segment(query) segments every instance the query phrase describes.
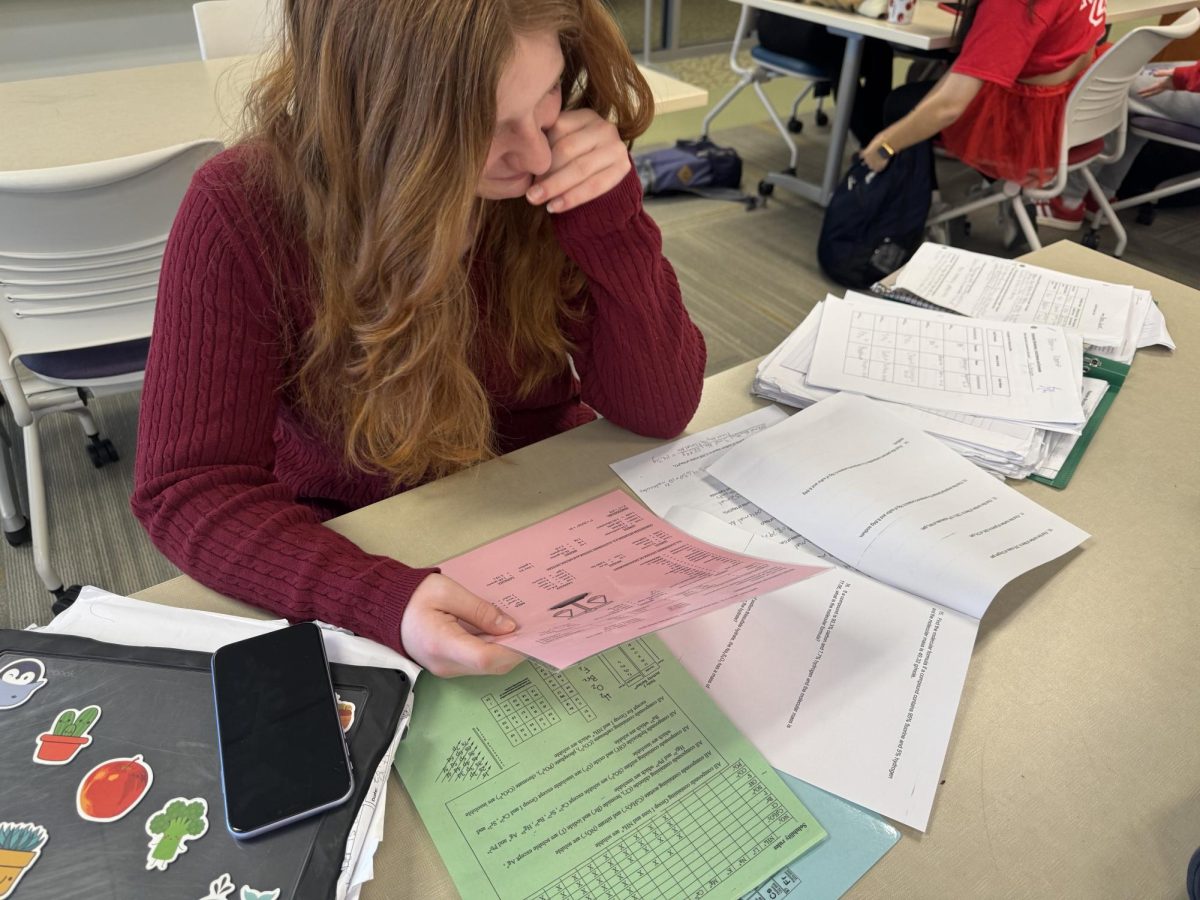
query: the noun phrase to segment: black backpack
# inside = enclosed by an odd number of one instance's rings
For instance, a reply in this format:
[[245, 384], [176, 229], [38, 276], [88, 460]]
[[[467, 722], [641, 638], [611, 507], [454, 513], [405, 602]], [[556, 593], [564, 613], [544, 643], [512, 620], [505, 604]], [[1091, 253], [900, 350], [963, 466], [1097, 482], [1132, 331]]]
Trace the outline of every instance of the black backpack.
[[835, 190], [825, 214], [818, 245], [818, 261], [827, 275], [842, 286], [859, 289], [867, 288], [906, 263], [923, 241], [932, 196], [932, 152], [930, 142], [924, 141], [897, 154], [881, 173], [872, 173], [861, 160], [855, 160]]

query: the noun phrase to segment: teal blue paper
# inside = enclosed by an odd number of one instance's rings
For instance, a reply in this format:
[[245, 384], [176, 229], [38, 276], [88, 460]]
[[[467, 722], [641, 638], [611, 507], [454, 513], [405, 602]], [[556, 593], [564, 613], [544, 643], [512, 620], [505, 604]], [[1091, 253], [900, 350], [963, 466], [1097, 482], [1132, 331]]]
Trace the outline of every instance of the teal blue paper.
[[745, 895], [741, 900], [783, 900], [795, 894], [797, 900], [834, 900], [841, 896], [899, 840], [901, 834], [882, 818], [858, 806], [779, 771], [782, 779], [827, 831], [827, 839], [781, 870], [753, 891]]

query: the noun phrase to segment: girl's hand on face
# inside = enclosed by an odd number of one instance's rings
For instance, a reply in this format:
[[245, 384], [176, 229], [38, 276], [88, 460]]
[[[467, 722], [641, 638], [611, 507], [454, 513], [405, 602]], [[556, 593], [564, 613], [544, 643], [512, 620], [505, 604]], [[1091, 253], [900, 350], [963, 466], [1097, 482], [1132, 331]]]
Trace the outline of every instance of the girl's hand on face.
[[549, 212], [558, 213], [577, 207], [610, 191], [620, 183], [631, 168], [628, 151], [615, 126], [590, 109], [564, 111], [546, 133], [550, 145], [552, 158], [550, 169], [538, 178], [526, 193], [527, 200], [534, 205], [545, 204]]
[[433, 573], [425, 578], [414, 592], [403, 614], [400, 628], [403, 645], [412, 659], [432, 674], [441, 677], [506, 673], [525, 659], [522, 655], [508, 648], [485, 641], [468, 628], [484, 634], [503, 635], [512, 632], [517, 625], [496, 607], [473, 594], [448, 577]]

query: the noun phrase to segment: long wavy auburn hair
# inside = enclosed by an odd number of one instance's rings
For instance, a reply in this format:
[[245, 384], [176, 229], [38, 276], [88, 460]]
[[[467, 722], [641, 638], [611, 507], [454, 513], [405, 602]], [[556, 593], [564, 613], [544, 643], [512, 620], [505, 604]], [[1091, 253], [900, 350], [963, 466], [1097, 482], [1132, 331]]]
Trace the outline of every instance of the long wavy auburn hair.
[[[263, 147], [264, 173], [289, 222], [296, 224], [313, 259], [316, 299], [312, 326], [292, 338], [300, 364], [289, 387], [310, 422], [329, 439], [342, 442], [347, 463], [363, 471], [386, 474], [397, 486], [440, 476], [494, 456], [493, 422], [487, 394], [476, 373], [485, 342], [516, 372], [522, 397], [568, 366], [564, 322], [582, 313], [576, 302], [584, 280], [557, 245], [549, 215], [522, 199], [484, 202], [474, 194], [495, 130], [497, 86], [519, 35], [556, 30], [565, 60], [562, 90], [565, 109], [585, 107], [613, 120], [626, 143], [644, 132], [653, 114], [653, 98], [602, 0], [285, 0], [282, 38], [247, 106], [247, 139]], [[487, 305], [476, 302], [469, 276], [478, 256], [487, 298]]]

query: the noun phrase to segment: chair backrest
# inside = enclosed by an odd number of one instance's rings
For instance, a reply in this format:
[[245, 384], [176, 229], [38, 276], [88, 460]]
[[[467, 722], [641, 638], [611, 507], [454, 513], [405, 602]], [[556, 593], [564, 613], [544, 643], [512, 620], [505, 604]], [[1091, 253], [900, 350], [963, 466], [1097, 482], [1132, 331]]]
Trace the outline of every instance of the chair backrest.
[[224, 146], [219, 141], [202, 140], [127, 157], [48, 169], [0, 172], [0, 335], [7, 344], [7, 361], [21, 355], [90, 347], [147, 337], [151, 329], [161, 263], [167, 236], [194, 171]]
[[1133, 81], [1146, 65], [1171, 41], [1192, 35], [1200, 26], [1200, 10], [1192, 9], [1170, 25], [1140, 27], [1129, 32], [1088, 68], [1073, 89], [1068, 99], [1065, 116], [1065, 140], [1063, 144], [1063, 158], [1071, 147], [1080, 146], [1124, 127], [1126, 119], [1128, 90]]
[[192, 5], [201, 58], [206, 59], [264, 53], [277, 37], [281, 0], [203, 0]]

